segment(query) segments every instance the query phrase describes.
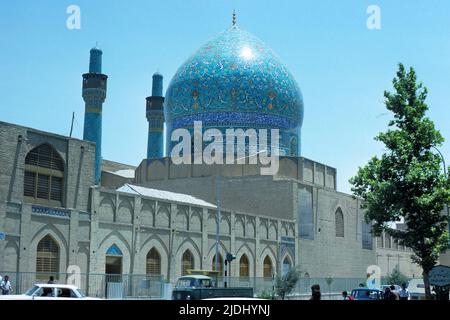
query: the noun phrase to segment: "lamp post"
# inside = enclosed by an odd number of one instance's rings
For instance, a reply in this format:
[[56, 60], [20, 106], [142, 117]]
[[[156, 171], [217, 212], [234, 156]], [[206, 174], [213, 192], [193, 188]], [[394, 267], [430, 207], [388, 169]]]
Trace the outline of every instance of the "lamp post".
[[179, 232], [175, 229], [171, 229], [170, 231], [169, 240], [169, 252], [168, 265], [167, 278], [167, 282], [170, 283], [171, 266], [173, 255], [173, 248], [174, 236]]
[[[434, 146], [431, 147], [436, 150], [440, 156], [442, 161], [444, 173], [444, 175], [447, 179], [448, 178], [447, 173], [447, 169], [445, 159], [443, 155], [439, 149]], [[446, 204], [447, 217], [448, 221], [447, 220], [448, 228], [449, 237], [448, 241], [448, 246], [450, 249], [450, 210], [449, 205], [447, 202]]]
[[220, 184], [221, 186], [221, 181], [220, 176], [221, 178], [220, 171], [219, 173], [216, 177], [216, 182], [215, 180], [216, 188], [216, 194], [217, 212], [216, 233], [216, 245], [215, 266], [215, 270], [217, 271], [221, 270], [219, 268], [219, 252], [220, 232], [221, 208], [221, 196], [220, 191], [221, 193]]

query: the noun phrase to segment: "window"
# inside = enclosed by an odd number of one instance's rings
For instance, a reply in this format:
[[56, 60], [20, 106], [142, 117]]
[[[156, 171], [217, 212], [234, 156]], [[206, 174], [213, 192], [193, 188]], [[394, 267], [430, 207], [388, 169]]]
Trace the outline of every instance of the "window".
[[189, 250], [186, 250], [183, 255], [182, 258], [182, 275], [186, 275], [187, 274], [187, 270], [192, 269], [194, 269], [194, 258], [192, 254]]
[[339, 208], [338, 208], [335, 213], [335, 223], [336, 233], [336, 237], [344, 237], [344, 216], [341, 209]]
[[123, 256], [122, 252], [119, 247], [115, 243], [106, 251], [105, 262], [105, 269], [106, 277], [105, 282], [122, 282], [122, 264]]
[[246, 255], [245, 254], [240, 258], [239, 265], [239, 276], [242, 277], [249, 277], [249, 261]]
[[63, 194], [64, 162], [55, 149], [48, 144], [42, 144], [29, 152], [25, 159], [24, 188], [24, 195], [26, 199], [35, 203], [46, 204], [58, 206], [62, 206]]
[[391, 249], [392, 246], [391, 241], [391, 236], [389, 234], [385, 233], [385, 248]]
[[282, 271], [283, 275], [287, 274], [290, 270], [292, 266], [291, 265], [291, 260], [286, 256], [284, 260], [283, 261]]
[[38, 243], [37, 250], [36, 263], [36, 267], [37, 279], [43, 279], [48, 280], [49, 276], [51, 275], [57, 278], [59, 271], [59, 247], [55, 240], [49, 235], [47, 235]]
[[[219, 253], [218, 260], [218, 268], [219, 276], [223, 275], [223, 260], [221, 255]], [[216, 271], [216, 256], [215, 254], [212, 260], [212, 270], [215, 271]]]
[[399, 249], [399, 243], [397, 239], [394, 239], [393, 248], [397, 250]]
[[148, 253], [147, 255], [146, 262], [146, 274], [153, 275], [160, 275], [161, 273], [161, 259], [160, 255], [156, 249], [152, 248]]
[[377, 236], [377, 248], [383, 248], [384, 244], [384, 240], [383, 236], [379, 236], [378, 238]]
[[372, 225], [369, 223], [364, 222], [366, 221], [362, 221], [362, 247], [363, 249], [372, 250], [373, 248], [373, 242], [372, 229]]
[[[308, 187], [299, 187], [298, 196], [298, 227], [299, 237], [302, 238], [312, 240], [314, 239], [314, 225], [313, 202], [312, 189]], [[304, 163], [307, 167], [308, 162]], [[311, 164], [311, 171], [313, 170]]]
[[268, 255], [266, 256], [263, 262], [263, 277], [267, 278], [271, 278], [273, 274], [272, 267], [272, 262]]

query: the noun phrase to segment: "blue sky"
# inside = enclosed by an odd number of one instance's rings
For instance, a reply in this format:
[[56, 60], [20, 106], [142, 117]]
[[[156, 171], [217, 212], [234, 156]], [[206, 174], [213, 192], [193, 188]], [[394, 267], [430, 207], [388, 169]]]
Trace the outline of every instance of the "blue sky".
[[[109, 77], [107, 98], [103, 110], [103, 158], [137, 165], [146, 155], [147, 122], [145, 116], [145, 97], [150, 95], [152, 74], [157, 70], [165, 76], [164, 90], [178, 67], [201, 45], [231, 24], [231, 12], [236, 9], [240, 27], [258, 36], [278, 54], [297, 79], [304, 97], [305, 116], [302, 134], [302, 155], [338, 169], [338, 189], [347, 193], [350, 189], [348, 179], [373, 155], [382, 152], [382, 146], [372, 139], [377, 133], [384, 130], [390, 118], [383, 106], [383, 90], [389, 89], [399, 61], [415, 68], [420, 79], [429, 89], [429, 115], [447, 141], [441, 149], [450, 164], [450, 18], [450, 0], [421, 0], [341, 0], [291, 1], [259, 0], [136, 0], [130, 1], [86, 0], [32, 1], [16, 0], [0, 3], [0, 120], [28, 126], [65, 135], [69, 134], [72, 111], [77, 115], [73, 136], [82, 138], [84, 105], [81, 96], [81, 74], [88, 71], [89, 50], [97, 41], [104, 52], [103, 70]], [[81, 8], [81, 30], [70, 30], [66, 28], [67, 6], [74, 4]], [[381, 30], [370, 30], [366, 28], [367, 7], [372, 4], [381, 7]]]

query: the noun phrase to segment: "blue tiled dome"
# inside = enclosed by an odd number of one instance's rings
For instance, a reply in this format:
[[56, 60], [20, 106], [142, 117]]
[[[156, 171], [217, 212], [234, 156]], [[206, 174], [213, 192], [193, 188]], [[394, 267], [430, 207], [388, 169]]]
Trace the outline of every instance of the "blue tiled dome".
[[296, 156], [300, 155], [300, 134], [303, 117], [303, 104], [301, 92], [294, 78], [271, 49], [266, 46], [260, 39], [234, 25], [203, 46], [180, 67], [171, 81], [166, 93], [165, 104], [165, 116], [169, 149], [172, 130], [179, 128], [193, 128], [193, 121], [202, 121], [204, 129], [217, 128], [223, 131], [228, 128], [264, 128], [269, 129], [276, 128], [280, 129], [280, 145], [282, 154], [286, 154]]

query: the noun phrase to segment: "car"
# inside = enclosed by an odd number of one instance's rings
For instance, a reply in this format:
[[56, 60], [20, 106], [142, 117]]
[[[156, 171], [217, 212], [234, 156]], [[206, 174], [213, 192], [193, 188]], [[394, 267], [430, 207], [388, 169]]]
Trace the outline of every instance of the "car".
[[426, 298], [425, 291], [425, 287], [423, 279], [411, 279], [408, 284], [409, 298], [411, 300], [425, 300]]
[[382, 300], [383, 298], [383, 293], [382, 291], [377, 289], [363, 288], [358, 288], [353, 290], [352, 289], [351, 296], [352, 296], [354, 300]]
[[27, 292], [23, 294], [11, 295], [0, 295], [0, 300], [75, 300], [73, 299], [82, 300], [99, 300], [101, 299], [87, 297], [83, 294], [79, 288], [73, 285], [55, 284], [36, 284], [31, 288]]
[[206, 298], [201, 300], [268, 300], [266, 299], [258, 298], [240, 297], [221, 297], [217, 298]]
[[237, 297], [241, 299], [244, 298], [253, 298], [254, 296], [253, 288], [243, 287], [238, 287], [234, 288], [230, 287], [217, 287], [217, 282], [212, 277], [203, 275], [189, 275], [187, 276], [183, 276], [178, 279], [175, 289], [172, 292], [172, 300], [199, 300], [215, 298], [230, 298]]

